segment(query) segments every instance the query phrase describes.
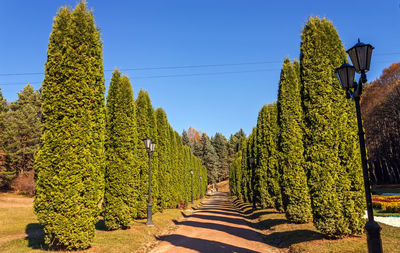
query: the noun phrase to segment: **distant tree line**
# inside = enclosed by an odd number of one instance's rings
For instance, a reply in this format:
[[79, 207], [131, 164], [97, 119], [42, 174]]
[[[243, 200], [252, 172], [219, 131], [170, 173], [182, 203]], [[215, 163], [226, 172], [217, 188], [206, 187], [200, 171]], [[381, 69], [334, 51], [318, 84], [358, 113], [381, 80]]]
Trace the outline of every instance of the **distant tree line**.
[[240, 149], [230, 167], [230, 188], [232, 193], [242, 200], [250, 202], [254, 201], [263, 208], [272, 207], [285, 213], [288, 220], [297, 223], [306, 223], [312, 220], [316, 228], [329, 237], [341, 237], [363, 233], [365, 203], [361, 164], [358, 141], [355, 109], [352, 101], [346, 99], [335, 75], [335, 69], [347, 60], [344, 48], [336, 30], [329, 20], [311, 17], [302, 29], [300, 51], [300, 61], [284, 60], [280, 78], [277, 103], [266, 105], [259, 112], [257, 125], [249, 136], [240, 142]]
[[380, 77], [365, 87], [365, 90], [361, 98], [361, 106], [364, 125], [366, 136], [366, 141], [369, 164], [374, 185], [375, 184], [400, 184], [400, 92], [400, 63], [395, 63], [385, 69]]
[[72, 10], [66, 7], [60, 8], [55, 18], [48, 47], [44, 81], [40, 91], [35, 91], [31, 85], [27, 85], [18, 95], [18, 100], [10, 104], [5, 101], [0, 90], [0, 183], [2, 187], [10, 187], [15, 178], [27, 172], [31, 173], [35, 172], [35, 190], [34, 209], [40, 223], [44, 228], [46, 244], [53, 248], [68, 250], [89, 248], [94, 238], [96, 224], [101, 213], [108, 230], [128, 228], [132, 220], [146, 217], [148, 194], [148, 155], [143, 143], [144, 137], [149, 137], [157, 144], [152, 157], [152, 196], [153, 212], [161, 212], [165, 209], [183, 206], [191, 199], [191, 177], [190, 170], [193, 170], [193, 195], [196, 200], [207, 190], [207, 171], [200, 159], [194, 156], [190, 148], [184, 145], [181, 136], [170, 126], [164, 109], [152, 107], [149, 95], [146, 91], [140, 90], [135, 101], [133, 90], [129, 78], [121, 74], [118, 70], [114, 70], [108, 92], [106, 105], [104, 96], [105, 90], [101, 38], [92, 13], [87, 9], [86, 2], [81, 2]]
[[238, 144], [240, 139], [245, 137], [245, 132], [241, 129], [236, 133], [230, 136], [229, 141], [221, 133], [217, 133], [210, 139], [206, 134], [191, 127], [187, 130], [189, 131], [183, 130], [182, 136], [183, 144], [187, 146], [192, 150], [193, 154], [201, 160], [203, 165], [207, 168], [208, 180], [209, 185], [228, 179], [229, 175], [229, 166], [233, 161], [234, 156], [238, 149]]

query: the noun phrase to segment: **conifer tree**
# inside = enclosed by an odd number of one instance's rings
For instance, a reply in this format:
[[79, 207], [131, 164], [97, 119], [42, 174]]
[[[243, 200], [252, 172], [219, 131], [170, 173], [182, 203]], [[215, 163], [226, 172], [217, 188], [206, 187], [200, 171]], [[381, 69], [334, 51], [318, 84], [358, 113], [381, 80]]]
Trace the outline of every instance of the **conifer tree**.
[[286, 216], [289, 221], [297, 223], [304, 223], [308, 222], [312, 219], [311, 204], [307, 182], [303, 152], [304, 152], [303, 141], [303, 132], [302, 127], [303, 115], [301, 105], [299, 67], [299, 62], [295, 61], [292, 65], [289, 59], [285, 58], [281, 72], [279, 86], [277, 106], [278, 108], [278, 124], [279, 128], [278, 149], [280, 155], [279, 160], [279, 165], [282, 177], [281, 178], [282, 199]]
[[336, 29], [329, 20], [317, 18], [310, 18], [303, 29], [302, 36], [300, 62], [301, 91], [305, 125], [304, 140], [304, 155], [308, 172], [308, 181], [312, 205], [314, 226], [328, 236], [339, 237], [351, 234], [359, 234], [362, 230], [364, 205], [362, 199], [361, 168], [357, 144], [355, 114], [353, 107], [344, 97], [343, 93], [340, 89], [334, 70], [346, 60], [346, 55]]
[[218, 156], [219, 163], [218, 164], [218, 181], [222, 181], [228, 177], [228, 143], [227, 139], [220, 133], [216, 133], [214, 137], [211, 139], [211, 143], [213, 146]]
[[157, 196], [159, 197], [157, 201], [160, 208], [162, 210], [168, 207], [167, 202], [169, 198], [170, 191], [168, 182], [170, 181], [170, 175], [168, 163], [168, 149], [170, 145], [169, 140], [169, 128], [168, 130], [169, 125], [166, 113], [162, 108], [158, 108], [155, 112], [156, 117], [157, 129], [157, 134], [158, 138], [157, 141], [158, 163], [158, 174], [157, 183], [159, 187], [160, 194]]
[[45, 76], [42, 88], [42, 113], [43, 131], [40, 148], [35, 161], [36, 187], [34, 207], [40, 223], [44, 226], [45, 236], [45, 242], [51, 246], [68, 250], [89, 248], [95, 233], [95, 224], [98, 220], [99, 210], [98, 206], [102, 198], [104, 186], [103, 178], [104, 166], [104, 89], [105, 91], [102, 57], [102, 45], [99, 31], [96, 27], [92, 13], [86, 9], [86, 2], [80, 2], [72, 12], [66, 7], [61, 8], [55, 18], [47, 52], [47, 61], [45, 67]]
[[34, 156], [38, 150], [41, 133], [40, 111], [41, 101], [41, 95], [39, 91], [35, 91], [32, 85], [27, 84], [24, 88], [18, 95], [17, 101], [10, 104], [8, 112], [4, 113], [4, 117], [3, 119], [6, 123], [0, 133], [0, 146], [2, 146], [7, 156], [7, 167], [8, 173], [12, 173], [13, 176], [20, 175], [33, 170]]
[[[147, 91], [140, 90], [136, 102], [136, 108], [137, 128], [138, 136], [137, 140], [138, 150], [138, 162], [139, 174], [137, 208], [137, 217], [145, 218], [147, 213], [148, 191], [148, 181], [149, 179], [148, 174], [149, 170], [148, 163], [148, 155], [144, 147], [143, 140], [147, 137], [151, 138], [156, 144], [156, 148], [151, 159], [152, 173], [151, 189], [152, 191], [152, 203], [157, 203], [153, 200], [157, 200], [158, 196], [158, 188], [156, 178], [158, 177], [157, 170], [158, 163], [157, 162], [158, 150], [156, 122], [154, 111]], [[157, 206], [153, 204], [153, 212], [157, 211]]]
[[203, 164], [207, 169], [207, 173], [208, 177], [211, 181], [211, 183], [216, 183], [218, 179], [218, 156], [215, 151], [214, 147], [213, 147], [209, 138], [206, 134], [203, 134], [201, 138], [201, 142], [202, 150], [200, 158], [201, 158]]
[[136, 155], [137, 151], [136, 111], [132, 87], [128, 77], [122, 76], [118, 70], [115, 70], [112, 77], [108, 92], [106, 111], [106, 131], [105, 150], [106, 158], [105, 181], [105, 192], [103, 204], [104, 209], [103, 214], [106, 227], [111, 230], [120, 228], [124, 229], [129, 227], [130, 220], [136, 216], [136, 207], [138, 170], [136, 165], [137, 161]]
[[282, 205], [281, 190], [279, 185], [280, 177], [278, 166], [277, 138], [278, 134], [277, 117], [277, 107], [276, 103], [266, 105], [265, 104], [259, 113], [257, 124], [257, 166], [257, 177], [259, 181], [257, 190], [260, 194], [260, 204], [264, 207], [274, 207], [278, 210], [282, 210]]

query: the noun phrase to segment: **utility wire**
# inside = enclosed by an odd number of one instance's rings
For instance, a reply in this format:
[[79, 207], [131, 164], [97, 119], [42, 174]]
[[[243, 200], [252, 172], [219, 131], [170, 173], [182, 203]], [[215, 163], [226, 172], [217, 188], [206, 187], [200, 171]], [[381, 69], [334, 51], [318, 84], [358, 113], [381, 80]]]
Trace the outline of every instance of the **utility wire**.
[[[216, 64], [212, 64], [194, 65], [172, 66], [147, 67], [129, 68], [120, 69], [118, 70], [125, 71], [134, 71], [153, 70], [174, 69], [200, 68], [215, 67], [233, 66], [252, 65], [268, 64], [275, 63], [281, 63], [281, 61], [257, 61], [255, 62], [244, 62], [236, 63]], [[28, 72], [26, 73], [0, 73], [0, 76], [14, 76], [33, 75], [44, 75], [44, 72]], [[107, 69], [103, 71], [106, 72], [110, 72], [115, 70], [113, 69]]]
[[[127, 68], [119, 69], [122, 71], [141, 71], [152, 70], [175, 69], [180, 69], [197, 68], [218, 67], [231, 66], [254, 65], [268, 64], [277, 63], [282, 63], [282, 61], [257, 61], [253, 62], [243, 62], [235, 63], [213, 64], [207, 64], [193, 65], [173, 66], [169, 66], [147, 67]], [[26, 72], [24, 73], [0, 73], [0, 76], [15, 76], [36, 75], [44, 75], [44, 72]], [[376, 56], [399, 55], [400, 55], [400, 52], [393, 52], [391, 53], [381, 53], [373, 54]], [[104, 72], [111, 72], [115, 69], [105, 69]]]
[[[138, 79], [142, 79], [163, 78], [175, 77], [196, 76], [200, 76], [215, 75], [236, 74], [244, 73], [263, 72], [274, 71], [278, 71], [281, 69], [257, 69], [253, 70], [235, 71], [215, 72], [194, 73], [186, 74], [181, 74], [163, 75], [143, 76], [132, 77], [131, 79], [135, 80]], [[10, 83], [8, 82], [4, 84], [0, 84], [1, 85], [15, 85], [22, 84], [22, 82], [16, 82]], [[35, 84], [42, 83], [42, 81], [37, 81], [33, 82], [29, 82], [29, 84]]]

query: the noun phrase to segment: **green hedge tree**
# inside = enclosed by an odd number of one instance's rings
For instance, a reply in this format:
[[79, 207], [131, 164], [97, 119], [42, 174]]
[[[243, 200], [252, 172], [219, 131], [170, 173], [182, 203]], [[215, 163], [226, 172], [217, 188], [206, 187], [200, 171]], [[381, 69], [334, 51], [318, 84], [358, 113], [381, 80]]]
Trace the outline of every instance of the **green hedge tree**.
[[346, 100], [334, 72], [346, 59], [346, 54], [336, 30], [330, 20], [317, 18], [310, 18], [303, 29], [301, 37], [300, 71], [302, 103], [304, 114], [305, 131], [304, 136], [304, 154], [308, 176], [308, 181], [312, 205], [314, 225], [323, 233], [332, 237], [340, 237], [351, 234], [358, 234], [362, 232], [364, 205], [362, 199], [362, 178], [359, 152], [357, 146], [357, 130], [355, 113], [350, 101]]
[[158, 198], [158, 190], [157, 179], [158, 175], [157, 170], [158, 167], [157, 158], [159, 151], [157, 134], [155, 113], [151, 103], [149, 95], [147, 91], [140, 90], [136, 102], [136, 108], [137, 128], [138, 136], [137, 140], [138, 154], [139, 180], [138, 182], [137, 215], [138, 218], [143, 218], [147, 216], [148, 190], [148, 181], [149, 179], [148, 174], [149, 170], [148, 161], [148, 155], [143, 143], [143, 139], [147, 137], [151, 138], [156, 144], [155, 151], [151, 159], [152, 173], [151, 187], [152, 193], [153, 212], [157, 211], [158, 207], [154, 204]]
[[104, 136], [105, 120], [104, 91], [105, 91], [100, 33], [95, 24], [92, 12], [87, 10], [86, 3], [81, 1], [73, 11], [64, 7], [59, 10], [54, 22], [47, 53], [47, 61], [45, 67], [45, 76], [42, 88], [42, 115], [43, 131], [40, 148], [35, 161], [36, 187], [34, 206], [39, 222], [44, 226], [45, 238], [45, 243], [52, 246], [69, 250], [76, 249], [84, 249], [90, 246], [95, 233], [95, 224], [98, 220], [99, 210], [98, 206], [103, 196], [104, 184]]
[[137, 159], [137, 146], [136, 111], [132, 87], [128, 77], [122, 75], [117, 69], [113, 74], [108, 92], [106, 111], [106, 131], [105, 150], [106, 158], [105, 181], [105, 191], [103, 205], [104, 210], [103, 214], [106, 227], [110, 230], [128, 228], [133, 217], [136, 217], [137, 182], [138, 178]]
[[282, 177], [281, 178], [282, 199], [286, 216], [289, 221], [297, 223], [308, 223], [312, 218], [311, 202], [307, 182], [307, 175], [304, 167], [305, 163], [304, 161], [303, 132], [302, 126], [303, 122], [303, 114], [301, 104], [299, 72], [299, 62], [295, 61], [292, 65], [288, 58], [285, 58], [281, 72], [279, 86], [277, 105], [278, 109], [278, 124], [279, 128], [278, 149], [280, 155], [279, 160], [279, 165]]
[[257, 190], [260, 194], [260, 203], [262, 207], [273, 207], [281, 211], [283, 206], [282, 205], [281, 189], [279, 184], [280, 178], [278, 163], [277, 136], [278, 136], [277, 113], [277, 107], [276, 103], [266, 105], [265, 104], [259, 113], [257, 124], [257, 173], [258, 173], [257, 177], [259, 181]]

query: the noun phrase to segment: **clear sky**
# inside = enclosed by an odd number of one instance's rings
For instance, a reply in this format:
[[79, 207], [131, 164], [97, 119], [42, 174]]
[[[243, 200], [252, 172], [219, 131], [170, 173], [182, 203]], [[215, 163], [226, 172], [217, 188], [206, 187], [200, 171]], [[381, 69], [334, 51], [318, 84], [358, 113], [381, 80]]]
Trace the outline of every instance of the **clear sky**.
[[[372, 44], [375, 48], [368, 79], [375, 80], [386, 66], [399, 61], [400, 53], [400, 0], [314, 1], [217, 0], [115, 1], [88, 0], [88, 6], [94, 10], [95, 20], [102, 33], [106, 84], [108, 88], [113, 68], [118, 68], [131, 78], [135, 95], [141, 89], [148, 90], [154, 107], [164, 108], [173, 127], [179, 132], [192, 126], [210, 135], [221, 132], [227, 137], [241, 128], [248, 134], [256, 124], [258, 112], [262, 106], [276, 100], [281, 65], [284, 57], [299, 58], [300, 33], [309, 16], [326, 17], [334, 22], [346, 49], [354, 45], [359, 37], [363, 42]], [[0, 86], [6, 100], [16, 100], [17, 94], [29, 81], [37, 90], [41, 85], [44, 75], [27, 73], [43, 73], [48, 42], [54, 16], [61, 5], [75, 6], [78, 1], [56, 0], [25, 1], [19, 0], [0, 0]], [[199, 65], [223, 65], [203, 67], [153, 69], [159, 67], [199, 66]], [[24, 75], [3, 75], [15, 73]], [[153, 68], [143, 70], [137, 68]]]

